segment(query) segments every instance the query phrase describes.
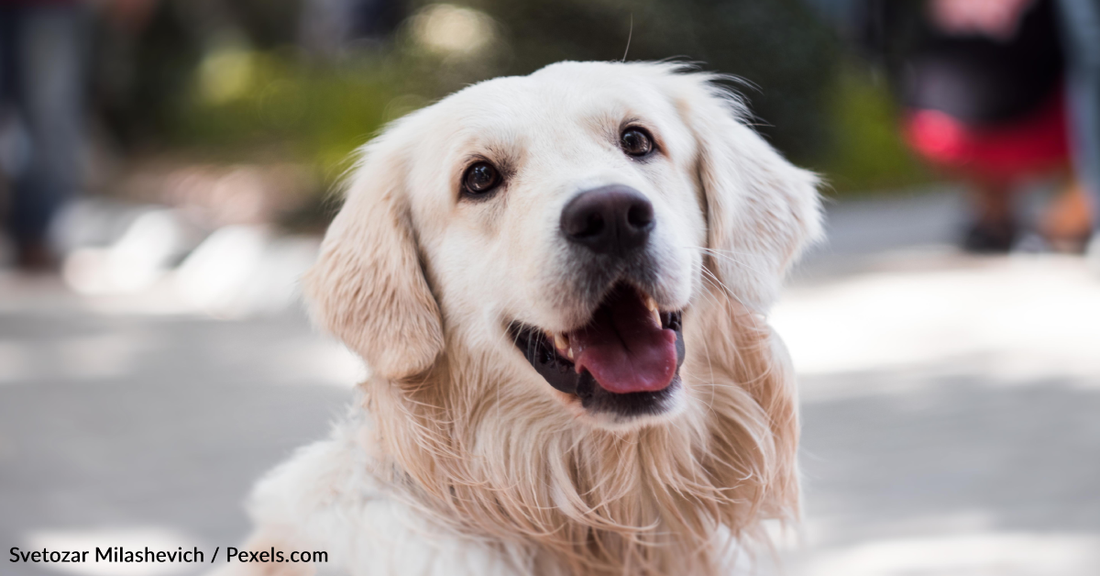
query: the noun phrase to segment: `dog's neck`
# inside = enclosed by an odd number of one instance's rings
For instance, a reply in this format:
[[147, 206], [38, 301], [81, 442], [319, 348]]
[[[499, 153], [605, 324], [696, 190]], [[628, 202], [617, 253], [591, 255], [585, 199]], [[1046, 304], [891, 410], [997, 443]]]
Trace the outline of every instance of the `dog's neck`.
[[[668, 422], [636, 430], [612, 432], [573, 421], [551, 398], [522, 393], [490, 368], [497, 363], [455, 343], [449, 343], [447, 353], [429, 372], [400, 382], [368, 382], [367, 406], [376, 424], [382, 457], [397, 476], [383, 479], [443, 524], [523, 551], [527, 558], [547, 558], [572, 574], [710, 574], [726, 569], [738, 539], [758, 535], [761, 518], [797, 516], [797, 486], [794, 458], [797, 430], [793, 390], [783, 358], [777, 358], [770, 331], [760, 318], [726, 308], [726, 317], [702, 315], [687, 330], [689, 355], [681, 373], [689, 398], [686, 410]], [[728, 342], [701, 342], [702, 335], [717, 333], [704, 322], [733, 322], [738, 328]]]

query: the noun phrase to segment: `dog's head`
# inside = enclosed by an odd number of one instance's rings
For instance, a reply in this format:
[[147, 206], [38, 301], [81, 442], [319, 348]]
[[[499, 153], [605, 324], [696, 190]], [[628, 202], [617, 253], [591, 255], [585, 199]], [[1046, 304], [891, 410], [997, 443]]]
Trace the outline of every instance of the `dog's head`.
[[742, 121], [739, 101], [713, 83], [714, 76], [683, 72], [671, 64], [566, 63], [552, 65], [529, 76], [501, 78], [477, 84], [400, 120], [366, 146], [349, 184], [346, 201], [326, 236], [319, 261], [306, 280], [316, 319], [361, 354], [376, 375], [395, 380], [426, 372], [454, 345], [507, 367], [501, 386], [533, 386], [526, 393], [556, 398], [570, 414], [595, 425], [616, 427], [663, 420], [683, 407], [685, 391], [679, 372], [686, 355], [705, 355], [712, 334], [685, 338], [684, 324], [698, 321], [715, 297], [732, 298], [750, 312], [767, 309], [789, 264], [820, 229], [815, 176], [791, 166]]
[[346, 202], [330, 228], [305, 287], [315, 318], [362, 356], [375, 374], [366, 385], [385, 475], [400, 470], [392, 484], [406, 487], [441, 519], [504, 540], [533, 540], [577, 573], [719, 573], [725, 561], [719, 548], [700, 550], [699, 543], [723, 530], [734, 537], [757, 530], [761, 518], [797, 515], [797, 414], [788, 361], [763, 319], [786, 270], [806, 243], [821, 233], [815, 176], [791, 166], [743, 122], [740, 103], [706, 76], [668, 64], [560, 63], [528, 75], [479, 83], [398, 121], [365, 147], [348, 186]]

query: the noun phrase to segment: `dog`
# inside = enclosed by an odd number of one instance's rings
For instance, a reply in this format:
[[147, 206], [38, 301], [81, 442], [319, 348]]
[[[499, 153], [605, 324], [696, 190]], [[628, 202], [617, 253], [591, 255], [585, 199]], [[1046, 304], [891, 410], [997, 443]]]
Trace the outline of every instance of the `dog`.
[[561, 62], [522, 77], [502, 77], [473, 85], [396, 121], [365, 146], [347, 184], [346, 197], [303, 284], [313, 320], [363, 358], [371, 371], [347, 417], [334, 426], [331, 438], [304, 448], [258, 483], [248, 506], [257, 528], [245, 548], [255, 551], [326, 551], [326, 563], [229, 563], [224, 573], [261, 574], [540, 575], [727, 574], [762, 533], [766, 519], [798, 519], [798, 408], [790, 360], [765, 316], [790, 265], [823, 232], [817, 176], [790, 164], [748, 125], [746, 107], [713, 75], [673, 63]]

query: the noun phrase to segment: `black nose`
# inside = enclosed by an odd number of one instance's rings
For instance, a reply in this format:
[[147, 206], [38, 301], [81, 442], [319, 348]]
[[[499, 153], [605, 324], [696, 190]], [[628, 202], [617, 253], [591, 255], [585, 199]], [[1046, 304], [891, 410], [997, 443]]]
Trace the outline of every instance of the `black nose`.
[[651, 203], [635, 189], [621, 185], [610, 185], [584, 192], [570, 201], [561, 212], [560, 226], [563, 234], [570, 241], [583, 246], [596, 253], [624, 256], [644, 245], [655, 225], [653, 208]]

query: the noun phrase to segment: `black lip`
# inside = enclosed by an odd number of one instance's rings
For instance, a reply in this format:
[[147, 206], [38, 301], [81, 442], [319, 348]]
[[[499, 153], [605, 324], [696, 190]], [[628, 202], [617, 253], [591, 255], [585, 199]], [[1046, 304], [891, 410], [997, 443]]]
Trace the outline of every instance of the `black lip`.
[[585, 409], [594, 412], [608, 412], [623, 416], [634, 416], [664, 412], [666, 401], [680, 385], [679, 369], [685, 358], [685, 348], [682, 330], [682, 312], [659, 312], [663, 327], [674, 331], [676, 335], [677, 367], [670, 386], [658, 391], [619, 394], [610, 392], [599, 385], [587, 370], [577, 373], [573, 362], [559, 354], [546, 334], [540, 329], [519, 323], [511, 323], [509, 331], [517, 347], [534, 369], [553, 387], [559, 391], [577, 396]]

